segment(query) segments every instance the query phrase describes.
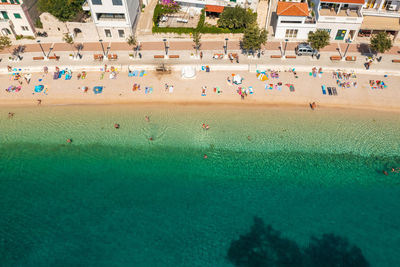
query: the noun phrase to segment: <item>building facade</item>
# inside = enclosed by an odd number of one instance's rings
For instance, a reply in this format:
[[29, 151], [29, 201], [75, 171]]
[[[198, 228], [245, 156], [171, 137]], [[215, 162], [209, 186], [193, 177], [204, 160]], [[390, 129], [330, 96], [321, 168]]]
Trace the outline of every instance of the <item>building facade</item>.
[[23, 4], [23, 0], [2, 0], [0, 3], [0, 31], [3, 36], [8, 36], [14, 38], [17, 36], [30, 36], [34, 37], [35, 33], [33, 24], [26, 9]]
[[364, 18], [359, 32], [358, 37], [363, 38], [369, 38], [373, 34], [382, 31], [384, 31], [391, 35], [395, 43], [400, 41], [400, 0], [366, 0], [362, 12]]
[[83, 6], [83, 11], [90, 11], [92, 20], [96, 27], [98, 38], [106, 41], [109, 40], [126, 40], [127, 37], [134, 34], [136, 25], [141, 11], [141, 0], [87, 0]]
[[293, 2], [278, 2], [277, 8], [276, 12], [277, 18], [274, 25], [274, 33], [276, 39], [296, 39], [300, 40], [307, 39], [309, 31], [315, 31], [315, 21], [310, 16], [308, 7], [307, 3]]

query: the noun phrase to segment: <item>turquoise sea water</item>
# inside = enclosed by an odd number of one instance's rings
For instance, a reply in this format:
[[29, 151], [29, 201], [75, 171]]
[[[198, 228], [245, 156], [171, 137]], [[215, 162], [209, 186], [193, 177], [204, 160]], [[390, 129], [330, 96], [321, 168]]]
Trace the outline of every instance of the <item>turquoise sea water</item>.
[[[228, 251], [233, 241], [249, 232], [256, 216], [302, 248], [309, 244], [310, 237], [330, 233], [343, 237], [351, 244], [357, 246], [371, 266], [400, 266], [400, 174], [390, 174], [391, 167], [400, 167], [400, 114], [372, 111], [322, 110], [311, 111], [305, 108], [186, 106], [141, 105], [137, 106], [67, 106], [16, 108], [0, 108], [0, 256], [3, 266], [233, 266]], [[202, 130], [202, 123], [210, 124], [210, 131]], [[114, 122], [121, 124], [121, 129], [113, 129]], [[11, 111], [16, 113], [10, 120], [7, 115]], [[388, 177], [382, 174], [383, 169], [390, 171]], [[73, 138], [73, 144], [66, 144], [67, 138]], [[150, 123], [144, 120], [145, 115], [150, 116]]]

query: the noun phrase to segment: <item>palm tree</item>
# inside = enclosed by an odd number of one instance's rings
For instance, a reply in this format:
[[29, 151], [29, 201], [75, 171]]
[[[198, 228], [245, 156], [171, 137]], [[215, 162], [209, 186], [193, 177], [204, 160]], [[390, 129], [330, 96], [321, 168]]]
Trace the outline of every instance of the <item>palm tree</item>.
[[71, 45], [71, 48], [74, 55], [73, 45], [74, 43], [74, 40], [72, 36], [68, 33], [65, 33], [63, 39], [66, 43]]
[[198, 31], [194, 31], [193, 33], [193, 37], [194, 47], [196, 50], [196, 57], [198, 53], [199, 48], [200, 50], [201, 44], [201, 35]]
[[137, 40], [135, 36], [134, 35], [130, 35], [127, 39], [126, 41], [129, 46], [133, 47], [133, 48], [135, 52], [135, 58], [137, 55], [138, 48], [137, 44]]

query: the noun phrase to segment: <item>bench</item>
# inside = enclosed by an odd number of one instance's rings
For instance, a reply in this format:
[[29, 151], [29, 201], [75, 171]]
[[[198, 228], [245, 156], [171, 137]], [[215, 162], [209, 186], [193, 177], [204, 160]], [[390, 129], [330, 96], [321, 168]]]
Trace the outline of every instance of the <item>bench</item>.
[[154, 55], [154, 58], [164, 58], [164, 55]]
[[281, 58], [281, 55], [271, 55], [270, 58]]
[[296, 56], [292, 55], [290, 55], [285, 57], [288, 59], [296, 59]]
[[38, 57], [33, 57], [33, 60], [44, 60], [44, 57], [42, 56]]
[[340, 56], [331, 56], [330, 59], [332, 61], [339, 61], [343, 58]]
[[344, 59], [347, 61], [356, 61], [356, 56], [348, 56]]
[[103, 60], [103, 57], [105, 57], [101, 54], [94, 54], [94, 60], [99, 60], [99, 61]]
[[108, 55], [108, 60], [117, 60], [118, 58], [119, 57], [115, 54], [110, 55], [112, 54]]
[[60, 56], [49, 56], [49, 59], [53, 59], [57, 61], [60, 59]]
[[170, 55], [169, 58], [179, 58], [179, 55]]
[[393, 59], [392, 62], [395, 63], [400, 63], [400, 59]]

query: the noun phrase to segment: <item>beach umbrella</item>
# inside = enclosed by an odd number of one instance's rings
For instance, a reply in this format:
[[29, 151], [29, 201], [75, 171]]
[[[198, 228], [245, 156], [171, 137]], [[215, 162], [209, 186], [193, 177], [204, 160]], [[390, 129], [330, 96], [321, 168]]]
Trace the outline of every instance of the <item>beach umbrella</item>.
[[257, 79], [263, 81], [269, 80], [268, 79], [268, 78], [265, 74], [261, 73], [257, 73]]

